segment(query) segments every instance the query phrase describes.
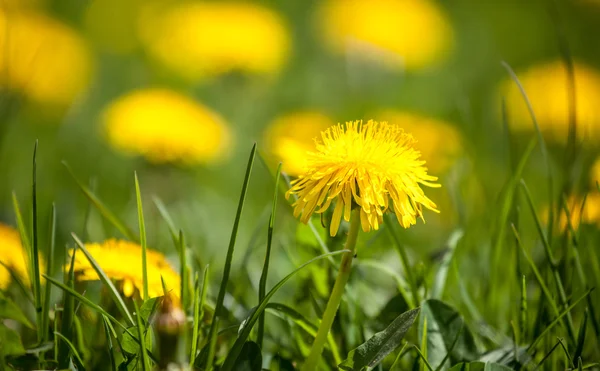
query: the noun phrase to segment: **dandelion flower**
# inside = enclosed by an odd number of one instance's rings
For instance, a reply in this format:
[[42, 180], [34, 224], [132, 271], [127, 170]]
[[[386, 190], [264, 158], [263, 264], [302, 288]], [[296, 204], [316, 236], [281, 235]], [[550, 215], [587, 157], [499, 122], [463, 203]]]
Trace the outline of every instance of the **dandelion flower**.
[[29, 275], [27, 265], [28, 258], [26, 252], [22, 246], [20, 236], [18, 231], [6, 225], [0, 223], [0, 263], [0, 290], [4, 290], [9, 286], [12, 276], [7, 267], [22, 281], [25, 286], [29, 285]]
[[433, 2], [426, 0], [325, 0], [318, 14], [318, 22], [326, 42], [335, 50], [341, 52], [355, 51], [358, 56], [371, 56], [381, 54], [389, 65], [414, 70], [429, 66], [443, 58], [453, 43], [452, 28], [443, 11]]
[[[85, 245], [86, 248], [109, 278], [119, 282], [122, 286], [122, 291], [125, 296], [130, 297], [136, 292], [143, 292], [142, 253], [141, 246], [135, 243], [121, 240], [110, 239], [100, 243], [89, 243]], [[148, 291], [150, 298], [164, 295], [161, 277], [171, 295], [179, 296], [180, 280], [179, 276], [170, 265], [163, 254], [147, 249], [147, 267]], [[99, 280], [98, 275], [83, 253], [77, 252], [74, 264], [74, 269], [78, 279], [84, 281]], [[73, 256], [73, 249], [69, 254]]]
[[121, 97], [111, 104], [104, 112], [104, 125], [109, 142], [116, 148], [127, 153], [144, 155], [151, 163], [167, 163], [176, 162], [188, 164], [207, 164], [217, 162], [225, 157], [230, 147], [230, 131], [222, 119], [208, 108], [201, 105], [189, 98], [172, 91], [163, 89], [147, 89], [133, 92]]
[[89, 82], [92, 68], [89, 52], [83, 40], [70, 28], [44, 15], [26, 12], [4, 12], [0, 10], [0, 49], [2, 53], [0, 60], [0, 84], [17, 91], [32, 101], [39, 103], [57, 106], [68, 106], [85, 89]]
[[[547, 138], [559, 142], [565, 143], [568, 136], [570, 110], [569, 87], [566, 69], [561, 61], [555, 61], [545, 64], [537, 65], [518, 75], [531, 103], [543, 135]], [[580, 63], [575, 63], [574, 67], [575, 75], [575, 87], [577, 127], [578, 138], [594, 141], [600, 138], [600, 108], [597, 103], [600, 99], [600, 74], [592, 68]], [[502, 94], [506, 97], [509, 116], [509, 122], [514, 130], [529, 132], [534, 130], [528, 109], [518, 88], [513, 81], [506, 80], [501, 87]]]
[[282, 170], [288, 174], [293, 176], [297, 176], [303, 172], [306, 164], [306, 152], [314, 148], [314, 140], [321, 132], [334, 125], [334, 122], [328, 117], [322, 113], [311, 111], [301, 111], [284, 115], [274, 120], [269, 126], [265, 134], [265, 140], [267, 153], [271, 155], [276, 160], [282, 163]]
[[139, 23], [140, 36], [143, 44], [153, 58], [173, 71], [192, 81], [197, 81], [207, 77], [216, 76], [233, 71], [238, 71], [261, 74], [271, 74], [279, 71], [287, 59], [290, 40], [288, 31], [279, 15], [267, 8], [246, 2], [184, 2], [176, 5], [153, 4], [145, 9]]
[[426, 139], [419, 141], [415, 144], [415, 148], [421, 153], [422, 159], [426, 161], [428, 168], [435, 173], [441, 173], [447, 170], [463, 152], [462, 137], [459, 131], [449, 123], [432, 118], [412, 113], [392, 110], [387, 110], [377, 115], [391, 123], [399, 126], [416, 137]]
[[370, 120], [367, 124], [357, 121], [331, 127], [322, 133], [320, 142], [316, 141], [316, 150], [307, 154], [307, 164], [305, 172], [292, 182], [292, 186], [285, 197], [295, 194], [299, 198], [293, 203], [295, 217], [300, 217], [302, 222], [307, 223], [313, 213], [322, 213], [335, 204], [330, 226], [330, 236], [336, 236], [342, 217], [349, 222], [353, 206], [360, 208], [360, 220], [363, 231], [377, 230], [382, 222], [383, 214], [389, 210], [395, 212], [400, 224], [405, 228], [416, 223], [416, 217], [422, 217], [422, 206], [437, 212], [437, 207], [424, 193], [420, 186], [439, 187], [435, 182], [438, 178], [428, 174], [412, 136], [398, 126]]

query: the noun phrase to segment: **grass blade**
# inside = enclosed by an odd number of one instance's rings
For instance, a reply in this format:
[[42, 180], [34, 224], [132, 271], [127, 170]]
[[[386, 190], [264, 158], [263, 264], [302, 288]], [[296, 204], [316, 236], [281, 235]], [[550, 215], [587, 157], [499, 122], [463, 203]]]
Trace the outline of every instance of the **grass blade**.
[[142, 299], [145, 301], [149, 299], [148, 288], [147, 263], [147, 248], [146, 233], [141, 194], [137, 172], [134, 171], [135, 187], [137, 206], [139, 229], [140, 244], [142, 251], [142, 269], [143, 291]]
[[[557, 264], [554, 259], [548, 239], [544, 233], [541, 223], [537, 215], [530, 192], [524, 180], [521, 178], [521, 186], [524, 192], [539, 235], [542, 240], [546, 257], [550, 266], [558, 291], [562, 306], [565, 308], [568, 306], [568, 301], [567, 297]], [[570, 339], [573, 344], [576, 342], [575, 336], [575, 332], [572, 317], [570, 313], [567, 313], [566, 322], [568, 334]]]
[[416, 280], [413, 274], [413, 270], [410, 265], [406, 251], [405, 247], [401, 242], [394, 228], [395, 222], [393, 222], [389, 214], [386, 213], [384, 216], [384, 220], [387, 227], [386, 229], [390, 234], [394, 242], [395, 247], [399, 254], [404, 270], [406, 277], [411, 289], [411, 293], [413, 298], [413, 303], [407, 302], [409, 309], [414, 309], [420, 305], [420, 300]]
[[110, 222], [119, 232], [129, 239], [133, 241], [138, 241], [138, 236], [130, 229], [112, 212], [107, 208], [104, 204], [89, 188], [79, 181], [67, 163], [63, 160], [63, 164], [67, 169], [69, 173], [75, 181], [81, 190], [88, 199], [106, 220]]
[[92, 267], [93, 267], [100, 279], [107, 288], [111, 296], [117, 307], [121, 313], [131, 326], [136, 325], [132, 316], [124, 302], [121, 296], [109, 277], [105, 273], [89, 252], [85, 246], [73, 232], [72, 237], [75, 241], [78, 247], [84, 254]]
[[455, 252], [457, 246], [464, 233], [461, 229], [458, 229], [453, 232], [449, 238], [446, 247], [448, 251], [445, 253], [442, 261], [440, 266], [437, 271], [431, 293], [431, 298], [441, 299], [447, 279], [449, 267]]
[[229, 244], [224, 269], [217, 300], [215, 310], [208, 337], [210, 346], [207, 356], [206, 369], [209, 371], [212, 369], [212, 364], [214, 357], [219, 318], [223, 309], [223, 303], [229, 278], [237, 234], [245, 200], [256, 152], [256, 142], [252, 148], [249, 158], [237, 210]]
[[[73, 337], [73, 325], [75, 314], [75, 297], [65, 290], [63, 300], [63, 307], [61, 323], [61, 329], [60, 333], [68, 340]], [[59, 369], [69, 368], [70, 360], [68, 343], [58, 343], [58, 353], [57, 360]], [[75, 292], [74, 285], [75, 280], [74, 275], [74, 264], [76, 256], [76, 251], [74, 250], [68, 273], [66, 287]], [[49, 278], [47, 276], [46, 281], [48, 285]]]
[[586, 293], [573, 302], [570, 306], [560, 313], [558, 317], [556, 318], [549, 324], [546, 327], [538, 337], [532, 342], [528, 348], [529, 351], [534, 348], [537, 344], [556, 324], [576, 306], [579, 302], [587, 297], [594, 290], [589, 288]]
[[32, 279], [36, 316], [37, 336], [38, 344], [42, 344], [44, 337], [45, 328], [43, 326], [44, 322], [43, 315], [40, 275], [40, 267], [38, 241], [38, 232], [37, 199], [37, 156], [38, 140], [36, 140], [34, 145], [32, 165], [32, 224], [32, 252], [31, 256], [32, 260], [33, 275]]
[[108, 350], [107, 350], [109, 355], [111, 368], [112, 371], [117, 371], [117, 367], [115, 358], [114, 353], [114, 348], [112, 340], [112, 335], [116, 336], [115, 332], [114, 334], [114, 328], [112, 332], [110, 330], [110, 323], [106, 317], [102, 316], [104, 331], [105, 329], [105, 335], [107, 340]]
[[[56, 210], [54, 202], [51, 209], [50, 232], [50, 238], [46, 260], [46, 273], [51, 276], [54, 268], [55, 245], [56, 237]], [[52, 286], [46, 282], [45, 285], [45, 290], [43, 303], [42, 320], [43, 335], [42, 342], [46, 342], [48, 339], [49, 315], [50, 308], [51, 292]]]
[[136, 316], [135, 314], [136, 322], [136, 327], [140, 344], [140, 350], [142, 361], [142, 371], [149, 371], [151, 368], [149, 364], [145, 338], [144, 331], [145, 327], [143, 326], [141, 317], [139, 314], [139, 309], [137, 304], [134, 299], [133, 303], [135, 310]]
[[179, 232], [178, 244], [178, 248], [180, 264], [180, 278], [181, 282], [180, 287], [180, 295], [183, 308], [184, 311], [187, 311], [189, 304], [189, 281], [190, 271], [187, 264], [187, 250], [185, 244], [184, 236], [182, 229]]
[[416, 345], [413, 345], [414, 348], [421, 360], [422, 360], [429, 371], [434, 371], [432, 367], [429, 363], [426, 357]]
[[[258, 302], [262, 301], [265, 295], [268, 272], [271, 252], [275, 215], [279, 191], [278, 188], [282, 165], [282, 163], [279, 163], [275, 178], [275, 188], [272, 205], [272, 209], [269, 222], [267, 237], [267, 244], [264, 264], [259, 283], [259, 291]], [[262, 350], [263, 344], [265, 315], [262, 313], [259, 318], [258, 327], [257, 344]]]
[[28, 268], [28, 272], [31, 282], [33, 282], [33, 277], [34, 273], [32, 270], [33, 268], [31, 263], [32, 259], [32, 250], [29, 237], [25, 225], [23, 221], [22, 215], [18, 201], [15, 193], [13, 192], [12, 196], [13, 206], [14, 211], [18, 229], [21, 238], [21, 242], [26, 252], [27, 256], [27, 261], [24, 262]]
[[324, 254], [314, 258], [306, 262], [287, 275], [272, 288], [265, 296], [258, 306], [253, 309], [250, 314], [244, 322], [244, 326], [239, 333], [237, 338], [234, 344], [230, 350], [220, 370], [221, 371], [230, 371], [232, 370], [236, 360], [240, 353], [244, 344], [248, 337], [255, 323], [257, 322], [260, 315], [266, 308], [271, 298], [283, 285], [297, 273], [314, 262], [324, 259], [328, 257], [349, 252], [349, 250], [341, 250], [327, 254]]
[[521, 338], [524, 342], [528, 333], [527, 329], [528, 309], [527, 297], [526, 278], [523, 274], [521, 284], [521, 290], [520, 313], [520, 320], [519, 327], [521, 334]]
[[178, 237], [177, 230], [171, 217], [166, 207], [160, 198], [153, 196], [152, 199], [155, 205], [161, 216], [165, 222], [168, 228], [175, 247], [178, 247], [179, 242], [178, 241]]
[[[54, 334], [60, 338], [66, 345], [69, 352], [73, 354], [82, 366], [84, 363], [79, 354], [77, 350], [70, 340], [65, 336], [59, 332], [55, 332]], [[69, 355], [67, 359], [69, 359], [71, 355]]]
[[[584, 317], [580, 325], [577, 343], [573, 357], [573, 359], [579, 359], [582, 355], [585, 342], [585, 339], [588, 319], [589, 315], [589, 311], [587, 309], [584, 314]], [[590, 297], [589, 295], [588, 298]]]

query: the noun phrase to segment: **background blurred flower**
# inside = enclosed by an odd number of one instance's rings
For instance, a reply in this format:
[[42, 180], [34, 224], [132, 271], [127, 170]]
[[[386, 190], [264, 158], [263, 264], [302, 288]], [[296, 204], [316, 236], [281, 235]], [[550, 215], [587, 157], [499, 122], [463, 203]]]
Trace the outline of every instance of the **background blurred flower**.
[[0, 289], [5, 290], [9, 285], [12, 279], [11, 273], [5, 268], [7, 267], [27, 286], [29, 283], [29, 275], [27, 265], [28, 257], [22, 246], [20, 238], [19, 232], [11, 227], [0, 223], [0, 262], [3, 262], [0, 265]]
[[308, 151], [314, 151], [315, 145], [314, 140], [320, 138], [322, 132], [335, 124], [329, 117], [324, 114], [313, 111], [301, 111], [286, 114], [275, 119], [266, 130], [264, 137], [267, 154], [272, 157], [275, 161], [283, 163], [282, 168], [288, 175], [297, 176], [304, 170]]
[[[124, 295], [130, 298], [136, 291], [143, 292], [142, 255], [141, 246], [136, 243], [120, 240], [110, 239], [100, 243], [89, 243], [84, 245], [109, 278], [121, 282]], [[170, 265], [163, 254], [147, 249], [147, 265], [148, 291], [150, 298], [164, 295], [161, 277], [170, 293], [179, 298], [180, 286], [179, 276]], [[83, 253], [77, 252], [74, 267], [78, 280], [99, 280], [99, 277]], [[73, 256], [73, 250], [70, 250], [70, 255]]]
[[416, 69], [428, 66], [442, 58], [451, 47], [453, 42], [453, 30], [443, 11], [434, 3], [427, 0], [326, 0], [318, 13], [318, 22], [326, 40], [338, 52], [354, 52], [359, 56], [365, 56], [383, 53], [382, 57], [388, 64], [409, 69]]
[[116, 148], [125, 152], [144, 155], [149, 161], [156, 163], [176, 162], [187, 163], [212, 163], [221, 159], [227, 154], [230, 146], [230, 134], [229, 129], [218, 115], [209, 109], [178, 93], [164, 89], [147, 89], [133, 92], [121, 97], [108, 106], [104, 113], [104, 123], [109, 142]]
[[140, 35], [143, 43], [150, 55], [173, 71], [193, 81], [198, 80], [206, 76], [213, 76], [236, 70], [255, 73], [273, 73], [280, 70], [287, 58], [290, 41], [290, 37], [283, 21], [277, 13], [256, 4], [237, 2], [185, 2], [174, 5], [170, 3], [152, 3], [144, 10], [139, 23]]
[[454, 163], [459, 156], [463, 154], [462, 137], [458, 129], [449, 123], [443, 121], [409, 112], [390, 110], [386, 110], [376, 115], [383, 120], [401, 127], [407, 132], [412, 134], [416, 140], [414, 147], [421, 152], [422, 159], [426, 161], [425, 166], [434, 173], [444, 173]]
[[[518, 73], [519, 78], [530, 100], [541, 130], [545, 137], [565, 144], [568, 135], [569, 119], [569, 87], [566, 69], [561, 61], [555, 61], [544, 64], [534, 66], [522, 73]], [[575, 63], [575, 85], [577, 128], [577, 135], [579, 139], [596, 140], [600, 137], [600, 107], [598, 103], [600, 99], [600, 75], [597, 70], [580, 63]], [[501, 92], [506, 98], [509, 115], [509, 123], [514, 130], [528, 132], [534, 130], [528, 109], [515, 83], [511, 80], [506, 80], [501, 87]]]
[[0, 11], [0, 49], [2, 53], [0, 60], [0, 84], [18, 91], [33, 101], [46, 104], [57, 105], [68, 105], [85, 89], [89, 82], [92, 68], [89, 52], [83, 40], [71, 29], [65, 25], [42, 14], [30, 13], [22, 11], [10, 12]]

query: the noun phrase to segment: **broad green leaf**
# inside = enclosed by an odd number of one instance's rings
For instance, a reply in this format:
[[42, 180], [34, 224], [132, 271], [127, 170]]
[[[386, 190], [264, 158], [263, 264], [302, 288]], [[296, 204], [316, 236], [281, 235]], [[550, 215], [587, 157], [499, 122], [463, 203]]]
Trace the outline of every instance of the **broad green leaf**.
[[[7, 327], [0, 321], [0, 348], [2, 348], [2, 353], [6, 356], [13, 355], [17, 355], [24, 354], [25, 350], [22, 344], [19, 334], [15, 331]], [[4, 362], [1, 358], [0, 362]]]
[[8, 298], [4, 296], [2, 292], [0, 292], [0, 318], [5, 319], [11, 319], [17, 321], [30, 328], [33, 329], [34, 327], [24, 314], [18, 305]]
[[262, 357], [261, 350], [257, 343], [251, 341], [247, 341], [244, 345], [236, 361], [234, 368], [237, 371], [262, 371]]
[[449, 371], [508, 371], [513, 370], [506, 366], [500, 364], [489, 362], [471, 362], [469, 363], [460, 363], [452, 367]]
[[397, 317], [387, 328], [382, 331], [377, 333], [367, 341], [348, 353], [348, 358], [339, 365], [340, 369], [349, 371], [354, 370], [360, 370], [365, 367], [374, 367], [385, 357], [401, 345], [402, 340], [407, 332], [411, 328], [419, 313], [420, 307], [406, 312]]
[[162, 297], [155, 297], [147, 300], [143, 303], [139, 309], [139, 313], [140, 317], [143, 321], [144, 325], [148, 323], [150, 318], [156, 309], [157, 307], [158, 300], [162, 300]]
[[[136, 326], [128, 327], [128, 331], [123, 333], [121, 343], [121, 347], [123, 351], [130, 356], [136, 355], [140, 353], [140, 344], [138, 331]], [[146, 330], [144, 336], [146, 345], [146, 349], [152, 349], [153, 341], [153, 332]]]
[[466, 326], [462, 317], [458, 312], [448, 305], [441, 301], [436, 299], [429, 299], [422, 304], [419, 326], [419, 340], [423, 331], [423, 324], [426, 318], [427, 328], [427, 352], [429, 364], [436, 370], [450, 351], [450, 362], [445, 362], [442, 369], [448, 369], [448, 365], [461, 361], [469, 361], [477, 359], [479, 354], [472, 335]]

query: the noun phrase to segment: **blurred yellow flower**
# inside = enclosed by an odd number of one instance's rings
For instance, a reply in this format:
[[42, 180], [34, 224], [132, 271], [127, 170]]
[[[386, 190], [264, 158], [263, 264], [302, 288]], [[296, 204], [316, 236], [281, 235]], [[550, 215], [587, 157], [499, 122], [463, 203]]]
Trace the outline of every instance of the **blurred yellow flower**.
[[[584, 200], [583, 197], [576, 197], [572, 196], [567, 200], [572, 226], [575, 230], [583, 223], [593, 225], [600, 227], [600, 193], [597, 191], [591, 191], [586, 198], [583, 213], [581, 209]], [[558, 219], [558, 224], [557, 228], [562, 232], [568, 229], [566, 214], [561, 203], [560, 208], [560, 215]], [[548, 207], [546, 207], [541, 211], [542, 220], [546, 222], [548, 221], [549, 211]]]
[[314, 141], [324, 131], [335, 124], [331, 119], [322, 113], [311, 111], [300, 111], [283, 115], [277, 118], [270, 124], [265, 133], [265, 145], [267, 153], [271, 156], [278, 162], [282, 162], [282, 170], [288, 174], [294, 176], [301, 174], [304, 171], [306, 163], [306, 153], [314, 148]]
[[287, 28], [279, 15], [265, 7], [247, 2], [184, 2], [173, 5], [172, 3], [152, 3], [143, 11], [139, 24], [140, 35], [142, 42], [152, 57], [175, 72], [190, 80], [194, 81], [236, 70], [253, 73], [266, 74], [278, 72], [286, 61], [289, 53], [290, 39]]
[[89, 52], [83, 40], [70, 28], [44, 15], [19, 11], [15, 12], [4, 12], [0, 10], [0, 49], [2, 53], [0, 60], [0, 84], [18, 91], [34, 102], [62, 106], [69, 105], [87, 86], [90, 79], [92, 66]]
[[[569, 118], [569, 88], [566, 69], [560, 60], [548, 63], [534, 66], [522, 73], [517, 74], [530, 100], [542, 132], [546, 138], [565, 143], [568, 136]], [[600, 84], [600, 74], [590, 67], [580, 63], [575, 63], [575, 85], [577, 128], [578, 139], [597, 140], [600, 136]], [[519, 131], [533, 131], [534, 129], [529, 112], [516, 84], [510, 80], [506, 80], [501, 87], [501, 92], [506, 98], [510, 124], [513, 129]]]
[[114, 147], [127, 153], [140, 154], [146, 157], [150, 162], [157, 163], [179, 162], [187, 164], [202, 163], [214, 163], [226, 156], [230, 147], [230, 131], [222, 119], [208, 108], [179, 93], [164, 89], [148, 89], [133, 92], [119, 98], [107, 107], [103, 117], [108, 140]]
[[392, 124], [397, 125], [413, 135], [417, 140], [414, 146], [422, 155], [422, 159], [426, 161], [427, 168], [435, 173], [441, 173], [447, 170], [463, 152], [462, 137], [457, 128], [443, 121], [409, 112], [390, 110], [386, 110], [376, 115]]
[[292, 186], [286, 194], [286, 198], [296, 193], [298, 200], [293, 203], [295, 217], [300, 217], [302, 222], [307, 223], [313, 213], [323, 213], [335, 202], [335, 207], [330, 225], [330, 236], [336, 236], [343, 215], [345, 221], [350, 221], [352, 207], [359, 207], [362, 228], [365, 232], [378, 229], [385, 212], [393, 210], [404, 229], [416, 223], [417, 216], [423, 218], [422, 206], [437, 212], [437, 207], [424, 193], [420, 186], [439, 187], [435, 182], [437, 178], [428, 174], [418, 150], [414, 148], [414, 138], [395, 125], [370, 120], [367, 124], [357, 121], [331, 127], [321, 134], [322, 142], [317, 142], [315, 151], [307, 153], [307, 164], [305, 172], [292, 182]]
[[8, 267], [21, 281], [24, 285], [28, 286], [30, 282], [29, 280], [28, 263], [28, 255], [22, 246], [20, 236], [18, 231], [6, 225], [0, 223], [0, 263], [0, 290], [5, 290], [9, 285], [12, 279], [11, 272], [5, 268]]
[[453, 42], [453, 30], [445, 14], [435, 3], [428, 0], [325, 0], [318, 14], [318, 22], [326, 42], [338, 52], [355, 52], [359, 56], [381, 55], [387, 64], [412, 70], [428, 66], [440, 60], [451, 49]]
[[[114, 239], [110, 239], [100, 243], [88, 243], [84, 245], [108, 277], [121, 283], [124, 296], [130, 297], [136, 292], [143, 292], [142, 255], [141, 246], [132, 242]], [[148, 291], [150, 298], [164, 295], [162, 283], [163, 280], [166, 287], [172, 295], [179, 298], [180, 286], [180, 278], [167, 261], [164, 255], [158, 252], [147, 249], [147, 267]], [[78, 251], [75, 258], [74, 267], [78, 280], [86, 281], [91, 280], [99, 280], [98, 275], [82, 252]], [[73, 249], [68, 253], [73, 256]], [[65, 269], [69, 269], [68, 264]]]

